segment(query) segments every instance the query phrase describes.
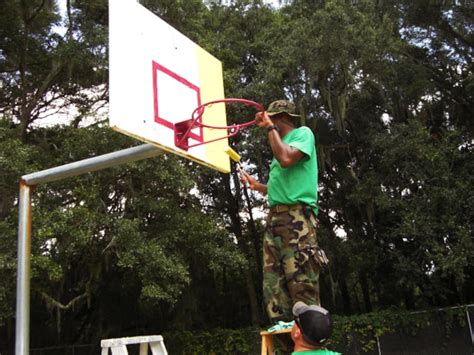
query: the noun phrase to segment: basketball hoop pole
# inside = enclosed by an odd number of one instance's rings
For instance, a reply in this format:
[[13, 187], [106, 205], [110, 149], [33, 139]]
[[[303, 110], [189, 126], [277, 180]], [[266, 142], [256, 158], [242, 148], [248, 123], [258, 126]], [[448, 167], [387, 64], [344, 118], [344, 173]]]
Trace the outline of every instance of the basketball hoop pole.
[[163, 153], [163, 151], [155, 146], [147, 144], [118, 151], [83, 160], [41, 171], [22, 176], [20, 180], [19, 205], [18, 240], [17, 294], [16, 307], [16, 318], [15, 351], [15, 355], [29, 355], [30, 317], [30, 286], [31, 272], [30, 268], [31, 260], [31, 235], [32, 215], [31, 197], [33, 188], [37, 185], [43, 183], [51, 182], [78, 175], [148, 158], [155, 157]]

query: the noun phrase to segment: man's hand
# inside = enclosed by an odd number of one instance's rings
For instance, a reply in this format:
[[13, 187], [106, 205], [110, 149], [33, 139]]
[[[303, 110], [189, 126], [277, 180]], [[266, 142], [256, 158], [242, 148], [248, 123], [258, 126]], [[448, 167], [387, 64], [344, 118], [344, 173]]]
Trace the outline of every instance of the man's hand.
[[272, 125], [273, 125], [273, 123], [266, 111], [261, 111], [263, 112], [258, 112], [255, 117], [257, 126], [264, 128], [266, 128]]
[[257, 181], [257, 180], [241, 169], [239, 172], [240, 172], [240, 179], [243, 184], [248, 184], [248, 185], [251, 190], [258, 191], [264, 194], [267, 194], [267, 186]]
[[258, 183], [259, 182], [247, 173], [241, 169], [240, 170], [240, 179], [243, 184], [248, 184], [249, 188], [253, 190], [257, 190], [256, 189]]

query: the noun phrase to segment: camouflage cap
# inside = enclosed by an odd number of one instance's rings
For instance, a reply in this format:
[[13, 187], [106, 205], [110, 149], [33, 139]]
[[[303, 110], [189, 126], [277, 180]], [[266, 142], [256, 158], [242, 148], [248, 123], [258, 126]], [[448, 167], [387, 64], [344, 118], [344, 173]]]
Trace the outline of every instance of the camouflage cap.
[[295, 104], [289, 101], [285, 100], [278, 100], [273, 102], [268, 106], [267, 113], [270, 116], [276, 115], [284, 112], [291, 116], [296, 118], [300, 117], [300, 115], [296, 113], [296, 108]]

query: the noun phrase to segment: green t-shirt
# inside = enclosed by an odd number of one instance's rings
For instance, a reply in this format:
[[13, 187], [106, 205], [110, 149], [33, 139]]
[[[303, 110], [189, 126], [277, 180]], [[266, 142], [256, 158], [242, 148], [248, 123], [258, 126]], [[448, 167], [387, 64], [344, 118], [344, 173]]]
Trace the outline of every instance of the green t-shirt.
[[298, 352], [293, 352], [292, 355], [341, 355], [341, 353], [335, 352], [325, 349], [320, 349], [318, 350], [314, 350]]
[[317, 193], [318, 179], [317, 160], [315, 144], [315, 138], [311, 130], [307, 127], [300, 127], [289, 132], [283, 138], [283, 142], [301, 151], [305, 156], [293, 165], [286, 168], [282, 168], [278, 160], [274, 158], [270, 167], [270, 174], [268, 184], [268, 201], [270, 207], [277, 205], [292, 205], [298, 203], [303, 203], [311, 206], [316, 216], [318, 211], [317, 202], [318, 197]]

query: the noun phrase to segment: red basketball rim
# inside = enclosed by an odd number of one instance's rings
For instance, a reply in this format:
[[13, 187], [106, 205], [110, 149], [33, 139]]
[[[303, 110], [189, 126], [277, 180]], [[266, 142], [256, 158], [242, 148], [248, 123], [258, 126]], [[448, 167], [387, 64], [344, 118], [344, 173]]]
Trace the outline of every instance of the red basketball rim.
[[[203, 104], [199, 106], [193, 111], [190, 125], [187, 130], [176, 143], [176, 145], [187, 149], [193, 147], [200, 145], [209, 143], [230, 137], [236, 135], [241, 129], [249, 126], [255, 124], [255, 120], [250, 121], [240, 124], [236, 124], [228, 126], [215, 126], [203, 124], [201, 119], [206, 107], [216, 104], [241, 104], [255, 108], [259, 112], [264, 111], [264, 106], [261, 104], [251, 100], [235, 98], [227, 98], [225, 99], [215, 100]], [[190, 131], [196, 127], [203, 127], [213, 129], [224, 129], [228, 130], [228, 134], [222, 137], [208, 141], [202, 142], [192, 145], [183, 144], [188, 138]]]

